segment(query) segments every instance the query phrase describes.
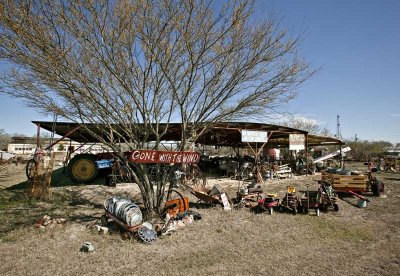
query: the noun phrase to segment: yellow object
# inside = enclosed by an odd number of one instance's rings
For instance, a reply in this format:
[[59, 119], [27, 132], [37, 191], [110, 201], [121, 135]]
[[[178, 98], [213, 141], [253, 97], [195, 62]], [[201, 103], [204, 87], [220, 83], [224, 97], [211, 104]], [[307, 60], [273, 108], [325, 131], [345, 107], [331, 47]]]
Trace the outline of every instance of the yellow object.
[[277, 197], [277, 194], [275, 193], [267, 193], [267, 197], [273, 198]]
[[72, 173], [77, 177], [81, 179], [88, 179], [92, 177], [94, 175], [96, 171], [96, 167], [94, 163], [89, 160], [83, 159], [81, 159], [74, 163], [72, 167]]
[[295, 187], [288, 187], [287, 190], [288, 193], [295, 193], [296, 191]]

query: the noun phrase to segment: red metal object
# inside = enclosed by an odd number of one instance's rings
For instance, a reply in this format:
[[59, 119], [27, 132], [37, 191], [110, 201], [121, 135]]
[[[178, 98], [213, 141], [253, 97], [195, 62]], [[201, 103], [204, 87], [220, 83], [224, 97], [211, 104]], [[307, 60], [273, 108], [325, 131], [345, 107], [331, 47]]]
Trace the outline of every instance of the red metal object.
[[106, 210], [105, 209], [105, 213], [106, 217], [111, 219], [121, 226], [123, 229], [129, 232], [136, 232], [139, 228], [141, 225], [141, 223], [137, 225], [133, 226], [129, 226], [125, 223], [116, 217], [111, 214], [111, 213]]
[[[52, 147], [66, 138], [70, 135], [74, 133], [76, 131], [81, 128], [81, 126], [77, 126], [59, 139], [55, 141], [46, 147], [45, 150], [52, 148]], [[38, 128], [40, 128], [40, 125], [38, 125]]]
[[269, 208], [277, 207], [279, 204], [279, 200], [271, 197], [266, 197], [268, 198], [262, 198], [258, 200], [258, 204], [263, 207], [268, 209]]
[[351, 190], [348, 190], [346, 191], [360, 199], [364, 200], [368, 202], [369, 202], [369, 199], [363, 196], [358, 194]]
[[200, 161], [200, 154], [196, 152], [176, 151], [169, 151], [147, 150], [134, 150], [129, 153], [129, 161], [135, 163], [184, 163], [188, 164], [197, 163]]

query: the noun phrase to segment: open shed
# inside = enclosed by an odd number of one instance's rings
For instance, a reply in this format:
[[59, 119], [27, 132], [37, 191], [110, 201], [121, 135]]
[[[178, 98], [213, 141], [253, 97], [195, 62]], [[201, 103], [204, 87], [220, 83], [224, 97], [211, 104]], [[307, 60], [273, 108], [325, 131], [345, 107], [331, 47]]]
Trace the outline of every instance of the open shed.
[[[260, 123], [238, 122], [221, 122], [213, 125], [209, 130], [205, 132], [198, 138], [196, 142], [205, 145], [238, 147], [237, 148], [251, 146], [254, 143], [243, 143], [241, 139], [241, 130], [265, 131], [268, 132], [268, 141], [266, 146], [270, 148], [281, 148], [289, 146], [289, 134], [304, 134], [306, 146], [331, 145], [344, 145], [343, 141], [333, 137], [321, 136], [310, 134], [306, 131], [278, 125]], [[72, 140], [82, 143], [95, 143], [100, 142], [97, 138], [78, 124], [77, 123], [65, 122], [33, 121], [38, 127], [38, 131], [42, 128], [51, 132], [54, 130], [54, 133], [64, 138], [67, 137]], [[168, 124], [160, 124], [161, 129], [168, 126], [168, 130], [162, 139], [166, 141], [180, 141], [182, 128], [180, 123], [172, 123]], [[86, 124], [87, 127], [98, 136], [102, 136], [98, 127], [93, 124]], [[149, 143], [155, 137], [148, 137]]]

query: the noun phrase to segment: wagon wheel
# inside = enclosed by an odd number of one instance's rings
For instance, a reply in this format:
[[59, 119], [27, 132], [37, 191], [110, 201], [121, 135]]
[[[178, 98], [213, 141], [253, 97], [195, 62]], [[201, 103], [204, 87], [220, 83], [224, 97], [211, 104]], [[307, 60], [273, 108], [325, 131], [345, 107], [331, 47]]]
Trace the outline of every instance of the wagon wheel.
[[193, 165], [189, 167], [188, 167], [185, 173], [182, 177], [182, 183], [186, 186], [193, 188], [200, 187], [205, 187], [207, 183], [206, 177], [204, 174], [197, 165]]
[[30, 159], [27, 163], [26, 168], [26, 175], [29, 180], [33, 179], [35, 175], [35, 172], [37, 164], [35, 160], [34, 159]]
[[113, 180], [114, 184], [119, 183], [130, 183], [132, 178], [131, 175], [131, 173], [128, 167], [118, 162], [118, 163], [113, 164], [112, 169], [112, 175], [114, 179]]
[[374, 195], [379, 197], [381, 194], [381, 192], [382, 182], [378, 180], [374, 180], [374, 182], [371, 187]]

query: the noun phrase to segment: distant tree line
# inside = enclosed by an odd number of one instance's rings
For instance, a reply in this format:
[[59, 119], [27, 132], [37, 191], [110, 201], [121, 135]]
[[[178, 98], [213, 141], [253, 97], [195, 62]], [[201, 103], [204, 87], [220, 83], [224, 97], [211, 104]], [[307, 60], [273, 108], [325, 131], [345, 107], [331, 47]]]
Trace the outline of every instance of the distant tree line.
[[9, 144], [11, 139], [11, 135], [7, 134], [4, 130], [5, 129], [0, 129], [0, 150], [6, 150], [8, 145]]
[[385, 153], [386, 152], [391, 149], [396, 148], [400, 149], [400, 143], [397, 143], [396, 145], [386, 141], [345, 141], [347, 146], [348, 146], [352, 149], [349, 155], [353, 160], [361, 161], [366, 160], [369, 158], [377, 158], [384, 157]]

